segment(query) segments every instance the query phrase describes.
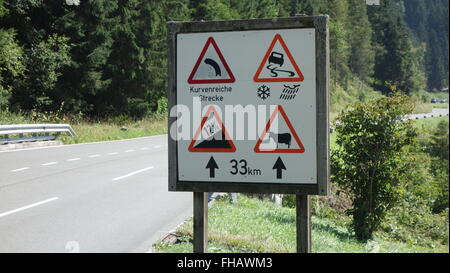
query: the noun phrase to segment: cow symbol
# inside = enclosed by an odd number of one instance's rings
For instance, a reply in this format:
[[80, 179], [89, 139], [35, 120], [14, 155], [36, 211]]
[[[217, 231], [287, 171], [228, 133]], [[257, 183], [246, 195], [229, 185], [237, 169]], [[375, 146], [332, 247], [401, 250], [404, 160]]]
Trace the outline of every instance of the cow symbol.
[[272, 138], [275, 142], [277, 146], [276, 146], [278, 149], [278, 145], [281, 144], [285, 144], [290, 148], [292, 137], [290, 133], [286, 133], [278, 134], [271, 132], [269, 132], [269, 138]]

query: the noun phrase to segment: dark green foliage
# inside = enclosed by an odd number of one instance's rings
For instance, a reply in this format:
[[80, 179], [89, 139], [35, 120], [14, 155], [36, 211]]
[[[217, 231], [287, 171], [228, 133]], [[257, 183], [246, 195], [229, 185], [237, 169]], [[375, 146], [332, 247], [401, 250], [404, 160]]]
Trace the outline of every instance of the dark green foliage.
[[193, 9], [192, 10], [192, 19], [193, 21], [197, 21], [206, 20], [206, 19], [208, 15], [208, 0], [189, 0], [189, 8]]
[[449, 160], [449, 125], [448, 121], [441, 121], [438, 125], [434, 133], [433, 134], [431, 141], [432, 146], [431, 149], [431, 154], [441, 160]]
[[284, 194], [282, 200], [282, 206], [284, 207], [295, 208], [296, 206], [296, 195], [292, 194]]
[[8, 11], [4, 5], [4, 0], [0, 0], [0, 17], [5, 16], [3, 15], [7, 14]]
[[401, 91], [408, 94], [421, 89], [422, 85], [415, 80], [421, 72], [416, 60], [414, 59], [413, 48], [408, 30], [402, 18], [402, 14], [398, 10], [398, 6], [394, 0], [383, 0], [381, 6], [377, 6], [368, 8], [369, 19], [371, 23], [374, 32], [375, 64], [374, 76], [376, 79], [376, 87], [388, 94], [394, 91]]
[[[21, 109], [34, 109], [38, 111], [45, 111], [52, 107], [55, 103], [54, 99], [58, 95], [54, 94], [58, 78], [62, 73], [63, 68], [69, 65], [71, 61], [69, 53], [70, 47], [68, 44], [68, 38], [59, 36], [55, 33], [46, 40], [39, 43], [26, 50], [25, 64], [27, 68], [24, 79], [17, 82], [17, 87], [13, 95], [12, 104]], [[18, 96], [22, 99], [17, 100]]]
[[294, 16], [298, 14], [311, 15], [313, 15], [314, 11], [312, 2], [310, 1], [312, 0], [291, 0], [290, 6], [291, 8], [291, 16]]
[[433, 158], [432, 165], [432, 173], [434, 176], [434, 182], [436, 186], [437, 190], [437, 195], [432, 206], [433, 212], [437, 213], [449, 208], [449, 203], [449, 132], [449, 125], [448, 121], [441, 121], [436, 128], [432, 134], [431, 139], [428, 150], [430, 154]]
[[419, 42], [427, 44], [426, 59], [426, 74], [428, 78], [428, 87], [430, 90], [435, 89], [441, 89], [448, 86], [449, 82], [449, 76], [448, 72], [449, 66], [449, 22], [448, 18], [449, 12], [449, 0], [402, 0], [401, 2], [404, 6], [405, 10], [404, 17], [408, 25], [412, 30]]
[[[363, 0], [177, 0], [151, 1], [125, 0], [83, 0], [79, 1], [9, 0], [0, 0], [0, 30], [2, 34], [2, 67], [7, 63], [17, 63], [17, 70], [1, 70], [2, 105], [16, 110], [61, 111], [68, 113], [83, 113], [89, 116], [104, 117], [119, 115], [141, 116], [156, 111], [158, 107], [157, 101], [166, 94], [166, 21], [221, 20], [294, 16], [298, 14], [330, 14], [331, 75], [333, 80], [332, 91], [354, 89], [354, 83], [358, 82], [359, 93], [371, 86], [388, 94], [395, 90], [410, 93], [424, 89], [427, 81], [430, 88], [442, 88], [448, 84], [448, 1], [444, 0], [413, 0], [382, 0], [382, 6], [367, 6]], [[52, 45], [51, 39], [58, 39], [58, 46]]]
[[15, 33], [12, 29], [8, 30], [0, 29], [0, 110], [4, 110], [8, 107], [14, 81], [19, 80], [22, 76], [25, 69], [23, 57], [23, 49], [19, 46], [15, 40]]
[[356, 0], [349, 0], [349, 12], [348, 10], [349, 17], [347, 27], [352, 30], [349, 33], [349, 56], [348, 63], [350, 70], [362, 80], [367, 81], [373, 75], [374, 57], [374, 52], [371, 46], [372, 38], [371, 26], [367, 14], [366, 5], [364, 1]]
[[410, 156], [405, 158], [404, 163], [409, 166], [406, 174], [406, 178], [402, 186], [404, 193], [403, 197], [397, 206], [388, 215], [386, 220], [383, 224], [383, 229], [391, 235], [400, 240], [414, 244], [429, 245], [430, 240], [439, 240], [443, 244], [448, 244], [448, 172], [449, 168], [448, 161], [448, 121], [443, 121], [436, 126], [430, 126], [419, 128], [418, 135], [418, 141], [411, 148]]
[[406, 147], [412, 143], [414, 135], [412, 126], [407, 122], [398, 122], [404, 115], [412, 111], [412, 106], [406, 97], [396, 96], [392, 97], [382, 98], [366, 104], [358, 103], [348, 110], [340, 114], [339, 119], [340, 123], [336, 128], [337, 137], [336, 141], [338, 148], [332, 152], [332, 179], [336, 183], [352, 197], [353, 206], [349, 211], [353, 218], [353, 228], [358, 239], [363, 240], [371, 239], [373, 232], [377, 230], [385, 217], [387, 212], [394, 206], [401, 196], [401, 184], [406, 178], [408, 170], [404, 160], [408, 156]]

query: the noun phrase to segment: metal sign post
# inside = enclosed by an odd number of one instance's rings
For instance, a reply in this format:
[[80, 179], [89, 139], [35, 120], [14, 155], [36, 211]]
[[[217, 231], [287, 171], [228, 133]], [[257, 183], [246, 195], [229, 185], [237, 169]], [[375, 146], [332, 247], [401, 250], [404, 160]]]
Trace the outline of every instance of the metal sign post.
[[297, 198], [297, 243], [299, 252], [310, 252], [311, 246], [309, 195], [326, 195], [329, 191], [329, 61], [328, 16], [300, 16], [285, 18], [198, 22], [168, 22], [168, 58], [169, 146], [169, 191], [194, 191], [194, 252], [205, 252], [207, 243], [207, 192], [259, 193], [276, 194], [295, 194]]
[[207, 234], [208, 228], [208, 194], [203, 192], [194, 192], [193, 197], [194, 206], [193, 207], [193, 239], [194, 253], [207, 253], [207, 246], [208, 238]]
[[304, 195], [296, 194], [296, 225], [297, 225], [296, 229], [297, 235], [297, 253], [311, 253], [311, 214], [310, 205], [311, 203], [309, 195]]

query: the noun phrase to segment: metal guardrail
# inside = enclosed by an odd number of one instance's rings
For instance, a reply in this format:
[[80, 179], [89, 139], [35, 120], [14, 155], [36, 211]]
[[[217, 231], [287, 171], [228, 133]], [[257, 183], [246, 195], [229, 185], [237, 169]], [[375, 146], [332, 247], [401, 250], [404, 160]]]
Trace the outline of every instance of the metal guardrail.
[[36, 141], [54, 140], [59, 134], [63, 133], [67, 133], [72, 136], [76, 136], [75, 132], [69, 124], [18, 124], [16, 125], [0, 125], [0, 144], [15, 143], [19, 142]]

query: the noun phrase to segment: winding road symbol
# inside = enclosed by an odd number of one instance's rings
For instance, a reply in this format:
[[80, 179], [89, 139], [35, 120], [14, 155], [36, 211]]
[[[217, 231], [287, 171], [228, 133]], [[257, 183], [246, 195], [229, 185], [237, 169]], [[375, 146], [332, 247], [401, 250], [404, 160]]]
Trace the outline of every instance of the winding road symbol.
[[204, 63], [209, 65], [214, 68], [216, 75], [214, 76], [221, 76], [221, 71], [220, 67], [218, 63], [212, 59], [208, 58], [207, 57], [204, 61]]

